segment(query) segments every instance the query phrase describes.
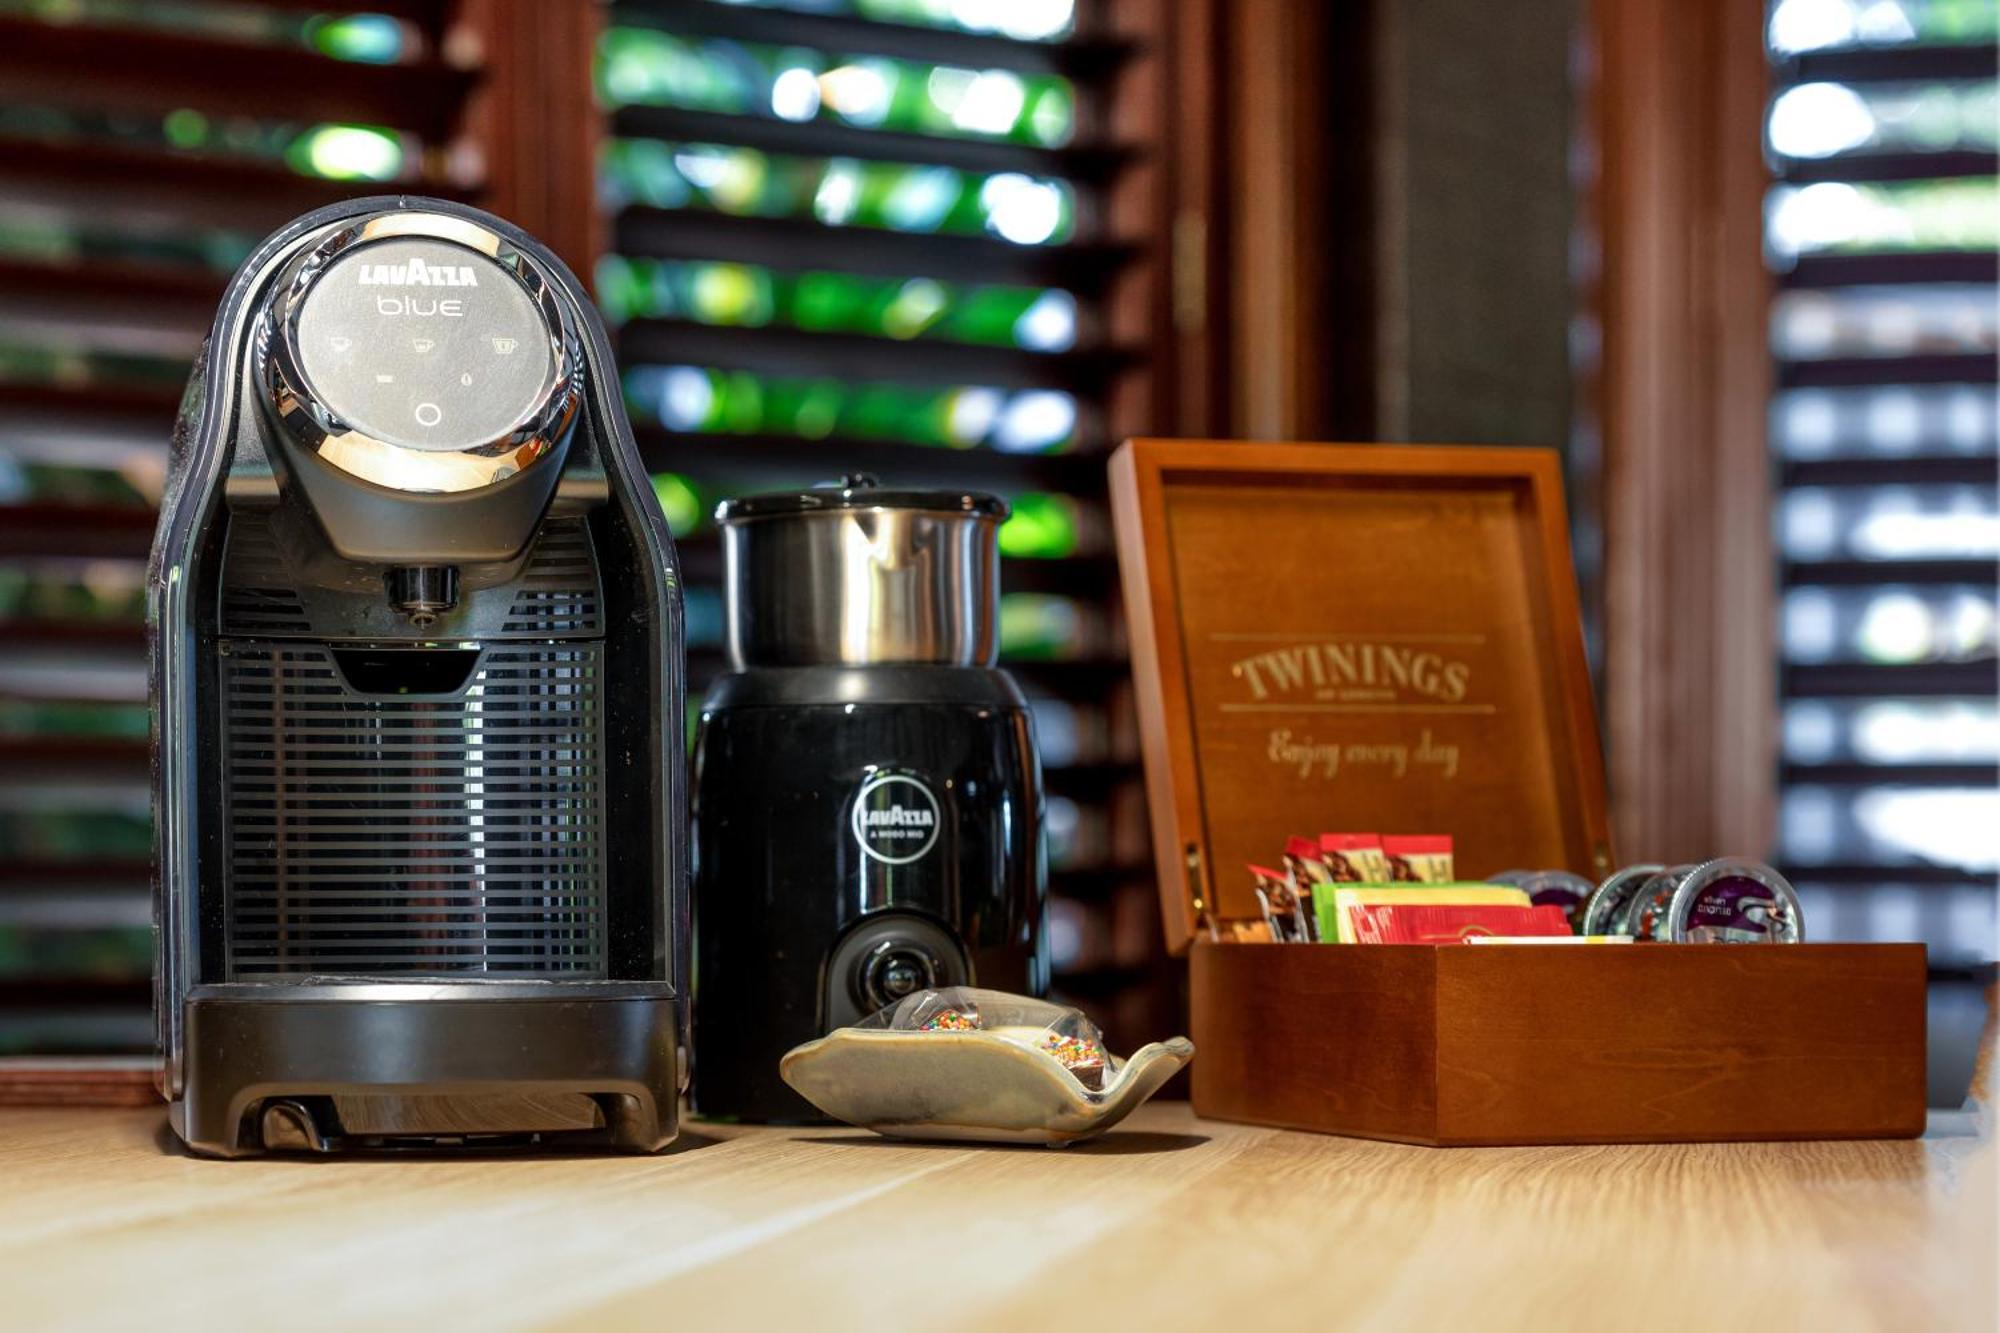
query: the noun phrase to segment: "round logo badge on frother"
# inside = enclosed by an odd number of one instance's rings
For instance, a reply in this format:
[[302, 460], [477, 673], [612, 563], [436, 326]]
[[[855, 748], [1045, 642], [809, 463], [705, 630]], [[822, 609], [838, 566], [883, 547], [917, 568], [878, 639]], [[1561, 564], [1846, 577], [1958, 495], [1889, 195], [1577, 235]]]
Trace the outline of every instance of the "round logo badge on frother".
[[893, 773], [877, 773], [862, 784], [854, 799], [850, 820], [851, 833], [866, 856], [890, 865], [910, 864], [925, 856], [936, 843], [941, 822], [939, 802], [928, 786], [917, 777]]

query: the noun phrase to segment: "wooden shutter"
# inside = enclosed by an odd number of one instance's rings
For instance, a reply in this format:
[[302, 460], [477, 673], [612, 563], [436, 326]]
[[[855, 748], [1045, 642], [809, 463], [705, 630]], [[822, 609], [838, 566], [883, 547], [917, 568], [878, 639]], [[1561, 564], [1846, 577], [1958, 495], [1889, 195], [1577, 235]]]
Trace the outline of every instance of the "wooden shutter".
[[678, 532], [689, 585], [691, 694], [720, 669], [720, 556], [709, 516], [718, 498], [868, 471], [893, 484], [967, 486], [1006, 495], [1017, 515], [1003, 533], [1002, 658], [1034, 698], [1049, 790], [1057, 989], [1114, 1008], [1105, 1021], [1133, 1038], [1165, 1034], [1175, 1008], [1153, 919], [1144, 809], [1104, 492], [1105, 452], [1123, 434], [1157, 426], [1183, 386], [1159, 369], [1169, 346], [1167, 175], [1156, 126], [1166, 121], [1166, 5], [1147, 3], [936, 4], [907, 0], [723, 3], [706, 0], [623, 0], [610, 6], [597, 77], [608, 130], [602, 187], [612, 243], [598, 273], [598, 300], [614, 324], [638, 435]]
[[[371, 0], [362, 13], [319, 2], [137, 4], [84, 0], [69, 5], [0, 5], [0, 1054], [141, 1051], [150, 1046], [149, 842], [142, 574], [165, 464], [165, 443], [188, 367], [233, 267], [264, 234], [296, 214], [345, 197], [402, 190], [476, 202], [519, 220], [587, 270], [596, 240], [589, 191], [594, 121], [586, 96], [592, 12], [526, 0]], [[547, 151], [517, 152], [530, 123]]]
[[[532, 0], [377, 0], [363, 16], [304, 0], [152, 6], [83, 0], [51, 19], [36, 7], [0, 7], [0, 924], [0, 1052], [143, 1050], [147, 1042], [146, 717], [139, 580], [164, 467], [164, 441], [186, 370], [231, 267], [267, 230], [303, 210], [349, 195], [405, 189], [481, 203], [549, 241], [597, 290], [616, 326], [639, 435], [687, 555], [696, 693], [718, 667], [718, 552], [703, 517], [719, 496], [869, 469], [896, 483], [967, 485], [1008, 495], [1020, 516], [1006, 536], [1007, 659], [1037, 698], [1055, 813], [1059, 982], [1077, 996], [1122, 1005], [1106, 1018], [1131, 1038], [1161, 1034], [1176, 1021], [1157, 931], [1103, 487], [1104, 451], [1123, 434], [1208, 426], [1210, 341], [1202, 152], [1162, 142], [1163, 126], [1204, 127], [1200, 108], [1173, 98], [1177, 70], [1204, 71], [1209, 55], [1170, 22], [1175, 0], [1084, 0], [1068, 22], [1045, 0], [984, 7], [901, 0], [543, 4]], [[694, 78], [805, 65], [819, 105], [872, 92], [840, 70], [858, 65], [915, 79], [876, 124], [834, 112], [789, 119], [752, 104], [617, 84], [619, 52], [646, 41], [681, 43], [674, 67]], [[772, 192], [721, 206], [682, 176], [676, 147], [701, 146], [693, 170], [754, 152]], [[675, 281], [769, 303], [761, 319], [716, 319]], [[664, 419], [658, 409], [674, 372], [683, 395], [706, 393], [715, 419]], [[941, 90], [988, 99], [956, 123], [927, 98], [934, 71]], [[1001, 124], [1015, 92], [1060, 108]], [[838, 164], [827, 208], [814, 207], [829, 164]], [[1016, 337], [1029, 304], [1054, 297]], [[748, 386], [760, 412], [729, 397]]]
[[1776, 182], [1767, 201], [1766, 244], [1778, 285], [1771, 322], [1775, 374], [1771, 435], [1777, 479], [1782, 731], [1780, 857], [1798, 884], [1818, 938], [1920, 938], [1930, 945], [1933, 968], [1944, 975], [1990, 972], [1994, 943], [1993, 873], [2000, 868], [2000, 712], [1996, 712], [1996, 560], [2000, 560], [1995, 428], [1996, 268], [2000, 187], [1996, 185], [1995, 14], [1991, 4], [1802, 5], [1774, 5], [1766, 34], [1774, 65], [1765, 137]]

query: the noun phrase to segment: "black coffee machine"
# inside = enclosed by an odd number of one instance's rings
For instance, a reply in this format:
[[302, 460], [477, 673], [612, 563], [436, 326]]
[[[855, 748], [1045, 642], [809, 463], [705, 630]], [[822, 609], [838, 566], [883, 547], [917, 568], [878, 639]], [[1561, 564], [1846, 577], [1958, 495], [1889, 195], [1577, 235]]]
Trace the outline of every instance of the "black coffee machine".
[[693, 826], [697, 936], [694, 1107], [703, 1116], [807, 1121], [820, 1115], [779, 1079], [783, 1052], [928, 986], [968, 984], [1041, 996], [1046, 990], [1044, 797], [1029, 711], [1013, 679], [997, 667], [998, 527], [1008, 511], [1001, 500], [980, 494], [886, 491], [860, 476], [837, 487], [725, 501], [717, 512], [724, 550], [728, 672], [707, 692], [696, 744]]
[[157, 1013], [172, 1128], [198, 1154], [232, 1156], [273, 1149], [595, 1144], [651, 1152], [674, 1137], [686, 1008], [682, 620], [674, 550], [636, 451], [603, 330], [575, 278], [542, 246], [495, 217], [441, 200], [376, 197], [301, 217], [263, 243], [232, 280], [184, 401], [148, 581], [155, 733]]

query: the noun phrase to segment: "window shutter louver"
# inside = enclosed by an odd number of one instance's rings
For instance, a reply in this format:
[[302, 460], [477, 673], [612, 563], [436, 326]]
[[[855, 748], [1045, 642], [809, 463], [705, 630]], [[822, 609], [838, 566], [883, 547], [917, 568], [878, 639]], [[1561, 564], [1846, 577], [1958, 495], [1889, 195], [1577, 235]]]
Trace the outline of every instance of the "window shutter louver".
[[601, 186], [612, 249], [598, 269], [599, 302], [615, 324], [633, 419], [680, 543], [690, 593], [690, 697], [721, 667], [720, 557], [709, 515], [720, 497], [869, 471], [898, 484], [971, 486], [1005, 495], [1016, 514], [1002, 535], [1002, 660], [1034, 698], [1049, 791], [1056, 986], [1092, 1000], [1119, 1000], [1132, 1027], [1165, 1031], [1144, 810], [1104, 492], [1105, 453], [1118, 436], [1141, 426], [1128, 401], [1148, 355], [1116, 313], [1146, 257], [1130, 237], [1165, 233], [1156, 212], [1132, 226], [1132, 187], [1151, 150], [1115, 133], [1110, 99], [1158, 49], [1131, 34], [1137, 4], [943, 3], [932, 0], [623, 0], [609, 8], [597, 80], [608, 123]]
[[1004, 658], [1034, 696], [1048, 769], [1059, 985], [1129, 1007], [1108, 1020], [1146, 1033], [1170, 1027], [1104, 495], [1104, 452], [1121, 434], [1158, 426], [1166, 222], [1157, 143], [1133, 142], [1130, 129], [1164, 118], [1160, 5], [1145, 0], [1065, 0], [544, 3], [539, 0], [375, 0], [358, 13], [310, 0], [0, 0], [0, 1053], [141, 1052], [149, 1045], [148, 823], [142, 578], [171, 422], [190, 362], [234, 264], [275, 224], [337, 198], [402, 189], [466, 200], [505, 214], [551, 243], [593, 287], [618, 341], [628, 403], [663, 506], [681, 535], [690, 595], [691, 693], [719, 668], [719, 554], [706, 516], [720, 496], [868, 470], [899, 483], [965, 485], [1006, 495], [1017, 515], [1004, 534]]
[[1990, 970], [1994, 945], [1993, 873], [2000, 867], [2000, 725], [1994, 603], [2000, 546], [1995, 417], [1996, 298], [1995, 12], [1992, 4], [1914, 0], [1878, 5], [1783, 0], [1769, 12], [1773, 86], [1765, 139], [1775, 181], [1767, 205], [1766, 247], [1778, 286], [1770, 327], [1775, 370], [1771, 434], [1778, 489], [1782, 736], [1780, 857], [1802, 893], [1815, 939], [1924, 939], [1940, 974]]
[[[479, 98], [524, 102], [540, 95], [504, 75], [499, 57], [558, 9], [504, 0], [377, 0], [352, 8], [293, 0], [0, 0], [0, 1055], [141, 1052], [150, 1049], [149, 812], [143, 578], [171, 426], [187, 371], [233, 268], [266, 232], [299, 213], [346, 197], [403, 190], [464, 200], [522, 215], [516, 184], [480, 139]], [[520, 217], [525, 226], [561, 232], [547, 217]], [[588, 167], [571, 195], [587, 203]]]

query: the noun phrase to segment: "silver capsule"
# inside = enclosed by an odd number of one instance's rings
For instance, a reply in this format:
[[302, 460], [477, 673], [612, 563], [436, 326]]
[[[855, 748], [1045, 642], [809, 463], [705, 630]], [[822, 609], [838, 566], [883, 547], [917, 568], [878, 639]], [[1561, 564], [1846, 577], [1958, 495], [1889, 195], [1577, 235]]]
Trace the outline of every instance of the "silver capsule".
[[1693, 862], [1668, 867], [1648, 878], [1629, 901], [1623, 915], [1615, 929], [1615, 933], [1628, 934], [1641, 941], [1658, 941], [1667, 939], [1666, 920], [1673, 896], [1683, 878], [1697, 868]]
[[1792, 885], [1774, 868], [1761, 862], [1727, 856], [1706, 862], [1680, 879], [1666, 912], [1662, 938], [1685, 943], [1802, 943], [1806, 937], [1800, 900]]
[[1585, 905], [1579, 933], [1585, 935], [1601, 935], [1621, 933], [1626, 909], [1644, 883], [1664, 870], [1665, 866], [1655, 863], [1641, 863], [1616, 870], [1594, 889]]

